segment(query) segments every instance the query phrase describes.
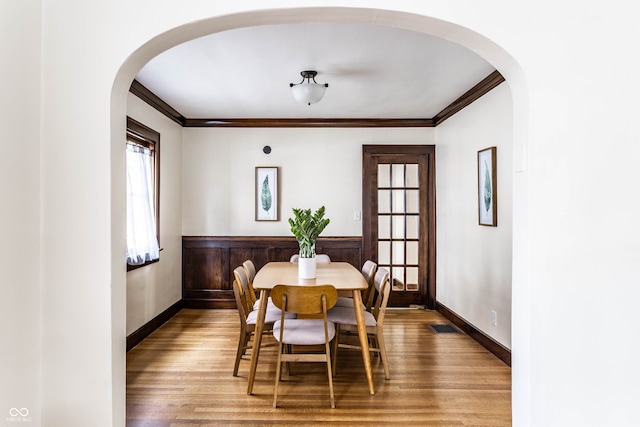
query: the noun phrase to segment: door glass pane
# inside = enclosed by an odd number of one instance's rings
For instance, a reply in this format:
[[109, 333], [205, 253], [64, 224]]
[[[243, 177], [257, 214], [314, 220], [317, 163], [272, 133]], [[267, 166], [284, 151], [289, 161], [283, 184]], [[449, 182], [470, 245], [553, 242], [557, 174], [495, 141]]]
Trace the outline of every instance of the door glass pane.
[[406, 270], [402, 267], [393, 267], [391, 273], [392, 281], [393, 285], [392, 290], [396, 291], [400, 291], [404, 290], [404, 270]]
[[419, 188], [419, 181], [418, 164], [406, 164], [406, 187], [415, 188]]
[[419, 213], [419, 190], [406, 190], [406, 213]]
[[392, 204], [392, 208], [394, 213], [403, 213], [405, 208], [405, 190], [392, 190], [392, 198], [393, 196]]
[[407, 239], [418, 239], [419, 237], [419, 216], [407, 216], [406, 219]]
[[378, 219], [378, 238], [381, 239], [389, 239], [391, 238], [390, 221], [390, 217], [388, 216], [379, 216]]
[[389, 213], [391, 212], [390, 201], [390, 190], [378, 190], [378, 213]]
[[393, 216], [392, 218], [393, 239], [404, 239], [405, 233], [405, 220], [404, 216]]
[[388, 241], [380, 241], [382, 242], [378, 242], [378, 263], [381, 264], [390, 264], [390, 247], [391, 243]]
[[402, 164], [393, 164], [392, 167], [392, 187], [404, 187], [405, 183], [404, 174], [404, 165]]
[[388, 164], [378, 164], [378, 187], [390, 187], [390, 165]]
[[392, 244], [392, 259], [393, 259], [392, 263], [395, 264], [405, 264], [404, 243], [404, 241], [393, 241]]
[[406, 242], [406, 263], [408, 264], [412, 264], [417, 265], [418, 263], [419, 257], [418, 253], [419, 247], [419, 242], [416, 241]]
[[416, 267], [407, 267], [406, 270], [406, 290], [411, 291], [418, 291], [418, 268]]

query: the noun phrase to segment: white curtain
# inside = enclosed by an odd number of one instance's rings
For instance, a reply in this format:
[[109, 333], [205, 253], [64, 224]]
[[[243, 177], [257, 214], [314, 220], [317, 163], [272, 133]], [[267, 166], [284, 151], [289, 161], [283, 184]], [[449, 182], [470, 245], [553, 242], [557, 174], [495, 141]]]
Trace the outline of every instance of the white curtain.
[[154, 196], [152, 158], [150, 149], [131, 143], [127, 143], [126, 163], [127, 169], [127, 263], [131, 265], [140, 265], [159, 258], [159, 247], [156, 232], [156, 222], [154, 204]]

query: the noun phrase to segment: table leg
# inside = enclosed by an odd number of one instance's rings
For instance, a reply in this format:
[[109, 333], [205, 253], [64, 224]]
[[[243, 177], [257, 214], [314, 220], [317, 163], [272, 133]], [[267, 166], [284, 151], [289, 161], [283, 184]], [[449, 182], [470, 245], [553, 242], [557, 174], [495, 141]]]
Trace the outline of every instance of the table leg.
[[269, 294], [269, 290], [263, 290], [261, 293], [260, 303], [254, 338], [253, 347], [251, 353], [251, 358], [248, 383], [247, 394], [252, 394], [253, 385], [257, 366], [257, 363], [261, 345], [262, 336], [264, 328], [264, 322], [266, 314]]
[[365, 370], [370, 392], [371, 395], [375, 394], [375, 387], [373, 377], [367, 334], [362, 301], [360, 290], [353, 290], [353, 300], [357, 323], [357, 327]]

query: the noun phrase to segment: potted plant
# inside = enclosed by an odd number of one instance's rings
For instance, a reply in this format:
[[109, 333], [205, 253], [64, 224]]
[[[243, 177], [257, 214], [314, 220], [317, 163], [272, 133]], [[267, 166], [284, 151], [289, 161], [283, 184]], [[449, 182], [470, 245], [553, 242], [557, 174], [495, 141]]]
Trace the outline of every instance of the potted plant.
[[325, 207], [321, 206], [316, 212], [312, 214], [311, 209], [305, 209], [293, 208], [294, 218], [289, 218], [288, 221], [291, 227], [291, 230], [299, 244], [299, 277], [307, 279], [314, 278], [316, 269], [315, 248], [316, 241], [319, 235], [326, 227], [330, 221], [328, 218], [324, 218], [325, 212]]

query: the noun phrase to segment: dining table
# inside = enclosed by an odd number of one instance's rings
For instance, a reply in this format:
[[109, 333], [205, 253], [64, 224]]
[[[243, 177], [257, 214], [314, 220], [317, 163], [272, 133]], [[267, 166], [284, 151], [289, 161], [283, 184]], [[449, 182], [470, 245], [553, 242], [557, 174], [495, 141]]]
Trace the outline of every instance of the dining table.
[[357, 327], [366, 376], [370, 394], [375, 394], [375, 389], [372, 371], [361, 292], [369, 286], [361, 271], [347, 262], [339, 262], [317, 263], [316, 270], [316, 277], [312, 279], [302, 279], [298, 277], [298, 262], [267, 262], [256, 274], [252, 283], [254, 290], [260, 291], [260, 301], [250, 365], [247, 394], [252, 394], [264, 327], [264, 321], [269, 297], [271, 289], [279, 284], [305, 286], [331, 284], [339, 291], [351, 291], [353, 296], [353, 302], [356, 315]]

